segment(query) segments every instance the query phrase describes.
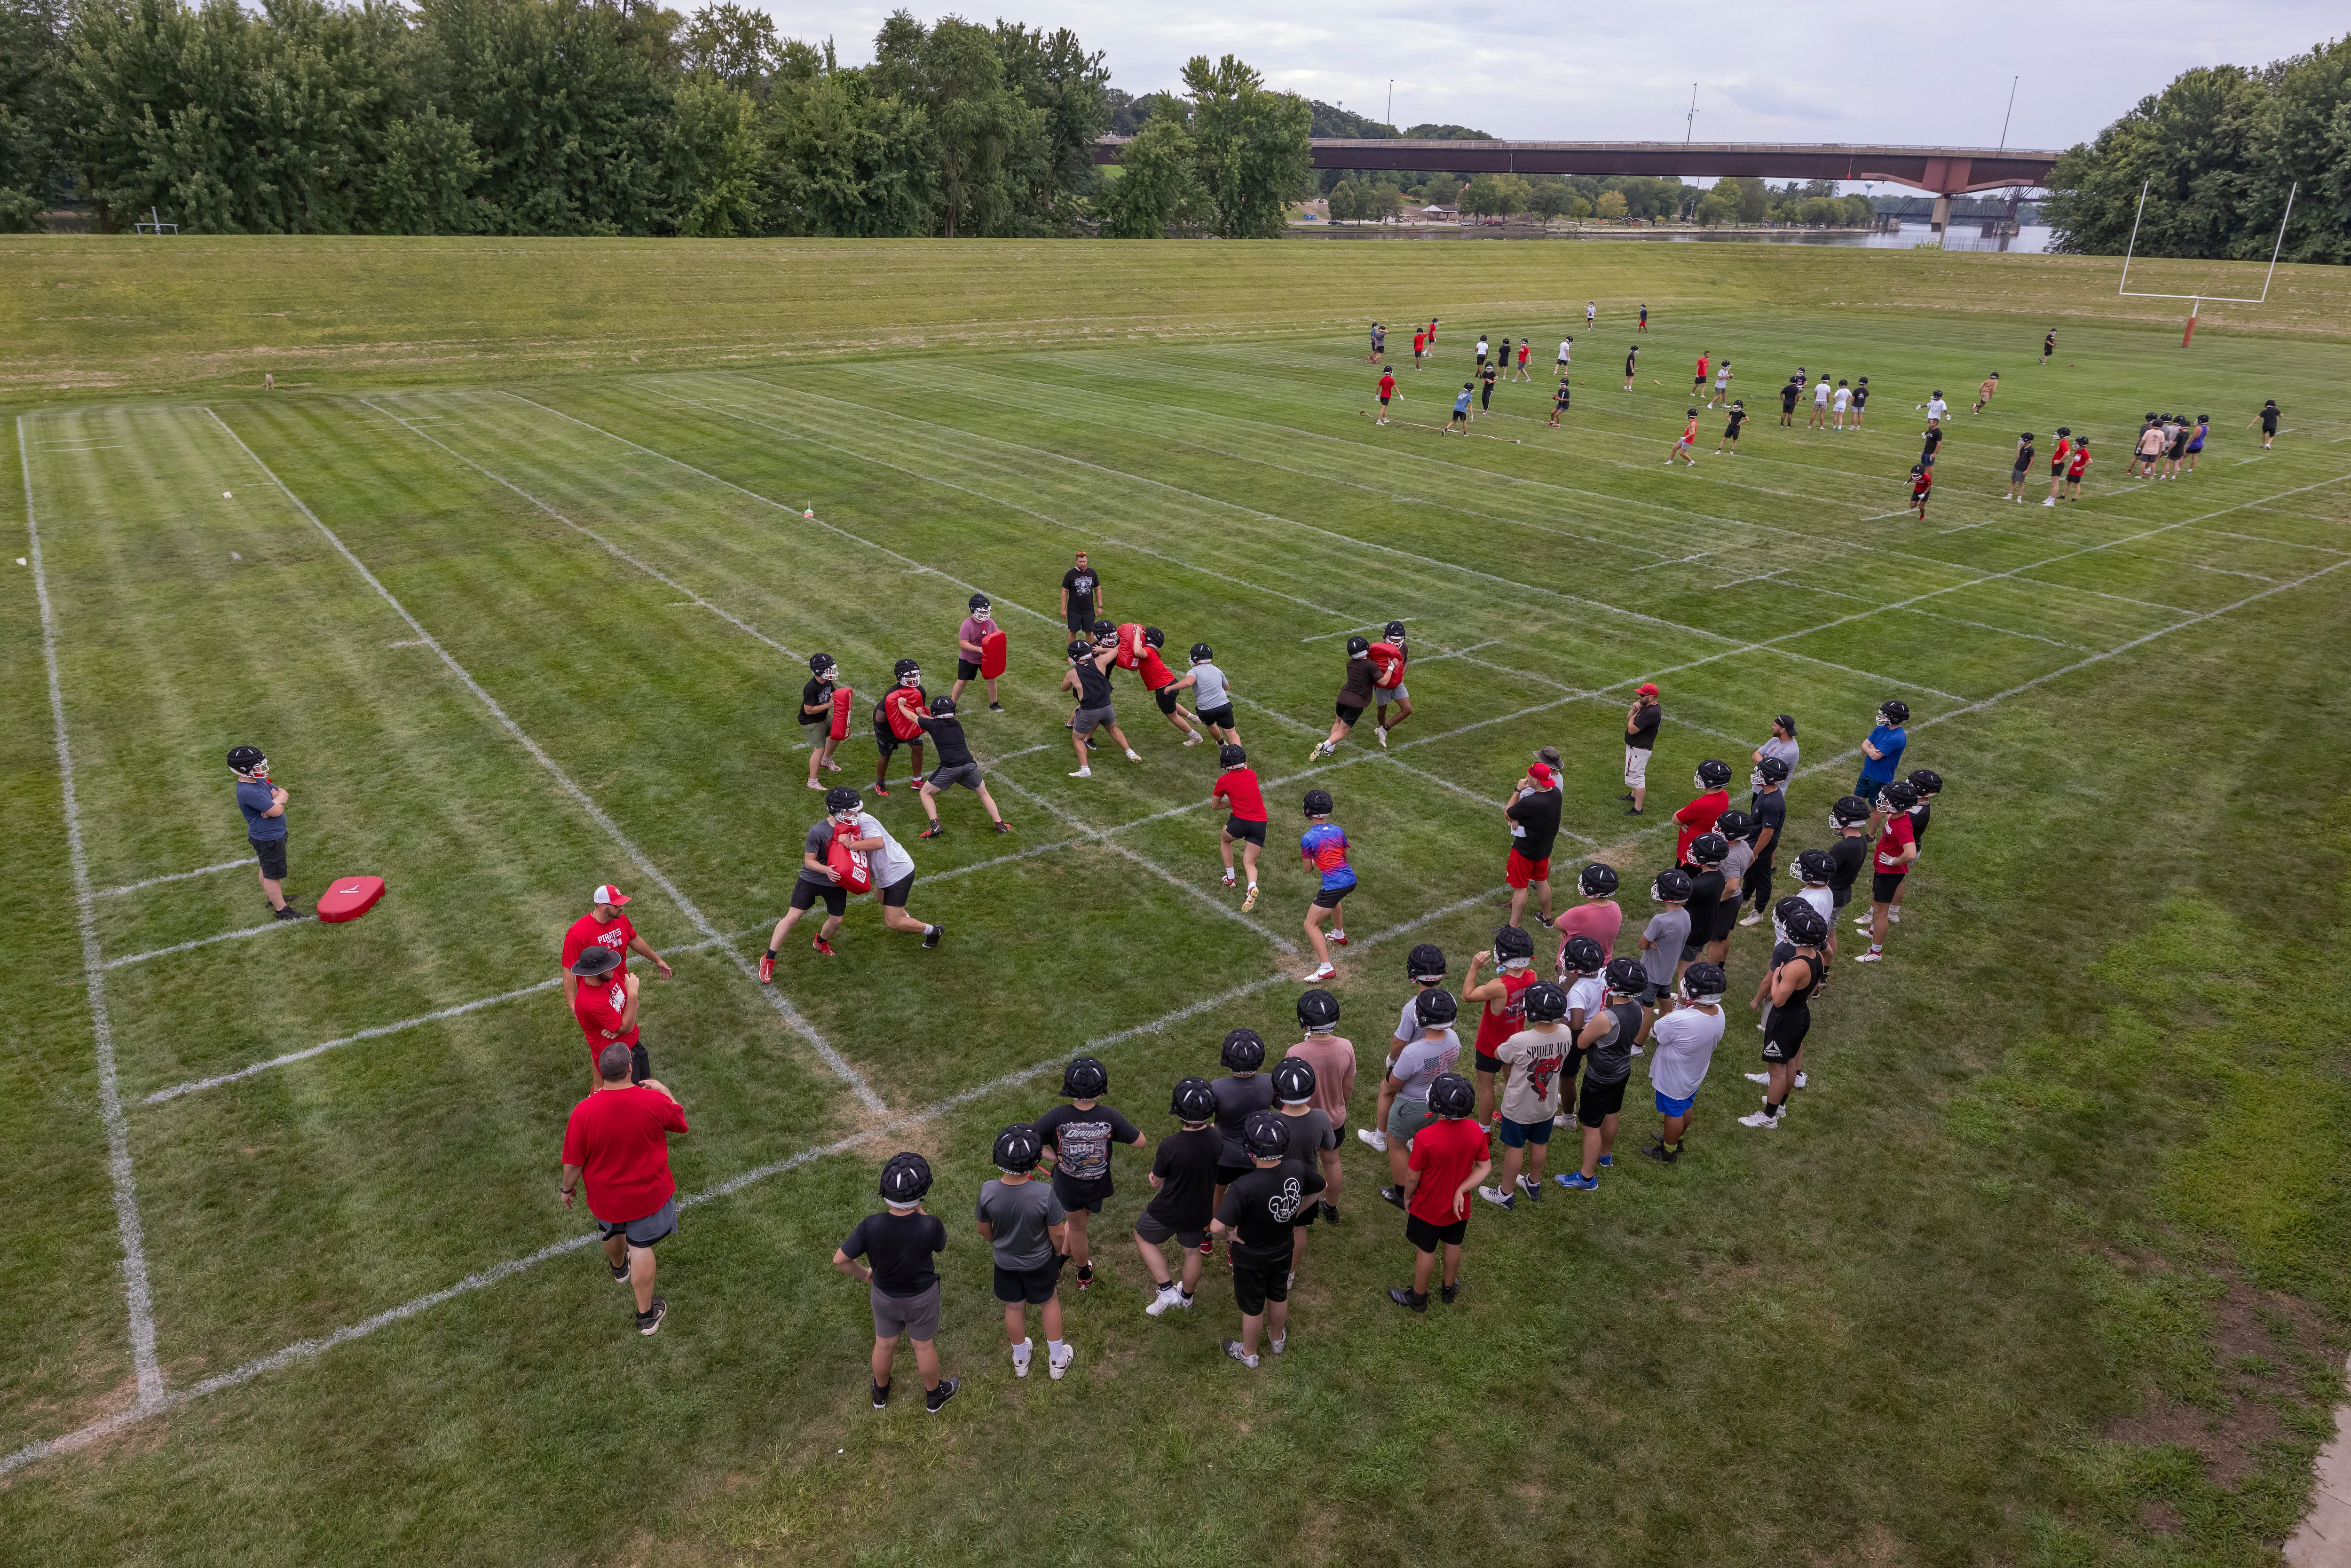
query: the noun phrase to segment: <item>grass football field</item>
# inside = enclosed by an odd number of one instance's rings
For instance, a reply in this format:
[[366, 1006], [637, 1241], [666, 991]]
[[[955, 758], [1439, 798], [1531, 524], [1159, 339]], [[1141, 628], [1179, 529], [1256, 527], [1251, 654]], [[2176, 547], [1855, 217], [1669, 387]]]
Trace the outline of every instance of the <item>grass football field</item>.
[[[458, 346], [374, 356], [318, 339], [260, 356], [231, 323], [348, 286], [382, 246], [192, 247], [183, 260], [126, 263], [123, 241], [30, 248], [6, 369], [24, 559], [0, 626], [14, 955], [5, 1110], [13, 1353], [0, 1364], [0, 1511], [13, 1562], [1419, 1562], [2048, 1563], [2273, 1562], [2311, 1498], [2351, 1328], [2343, 758], [2351, 748], [2351, 354], [2329, 277], [2304, 270], [2289, 330], [2110, 314], [2102, 272], [2056, 258], [1772, 252], [1764, 247], [717, 247], [533, 251], [593, 275], [628, 319], [486, 298], [462, 247], [417, 247], [394, 289], [402, 342]], [[1457, 1304], [1409, 1316], [1385, 1298], [1412, 1254], [1351, 1138], [1344, 1224], [1316, 1228], [1285, 1354], [1252, 1374], [1221, 1356], [1237, 1321], [1219, 1257], [1192, 1313], [1148, 1321], [1129, 1234], [1147, 1155], [1093, 1227], [1097, 1283], [1066, 1281], [1067, 1380], [1015, 1382], [970, 1207], [1005, 1123], [1053, 1104], [1061, 1062], [1083, 1049], [1109, 1065], [1113, 1103], [1156, 1138], [1229, 1028], [1291, 1040], [1311, 883], [1293, 852], [1300, 794], [1329, 789], [1355, 850], [1340, 1027], [1363, 1061], [1360, 1125], [1398, 1004], [1405, 949], [1487, 946], [1506, 901], [1499, 800], [1535, 746], [1567, 757], [1562, 894], [1585, 858], [1623, 868], [1628, 933], [1671, 856], [1670, 813], [1709, 757], [1741, 777], [1774, 713], [1800, 721], [1790, 851], [1823, 845], [1874, 709], [1901, 695], [1914, 714], [1907, 766], [1949, 781], [1886, 962], [1840, 967], [1808, 1046], [1811, 1082], [1775, 1133], [1736, 1126], [1764, 949], [1734, 939], [1731, 1019], [1677, 1166], [1632, 1158], [1656, 1118], [1635, 1073], [1617, 1165], [1594, 1193], [1473, 1215]], [[820, 802], [792, 720], [809, 653], [877, 696], [902, 655], [951, 680], [955, 628], [975, 587], [1013, 642], [1004, 716], [967, 695], [967, 728], [1015, 835], [999, 838], [967, 793], [943, 803], [948, 833], [922, 826], [902, 758], [879, 810], [918, 866], [912, 909], [948, 927], [942, 947], [852, 907], [837, 957], [789, 946], [764, 990], [751, 973]], [[590, 887], [612, 880], [677, 971], [646, 979], [644, 1038], [695, 1126], [672, 1159], [689, 1207], [660, 1254], [672, 1316], [645, 1340], [554, 1187], [563, 1117], [585, 1085], [554, 951]], [[1181, 747], [1129, 676], [1119, 696], [1142, 763], [1070, 779], [1055, 588], [1084, 548], [1111, 612], [1215, 645], [1268, 786], [1266, 897], [1249, 915], [1217, 884], [1213, 749]], [[831, 1270], [898, 1148], [925, 1153], [950, 1238], [941, 1348], [964, 1394], [939, 1416], [867, 1407], [865, 1292]], [[269, 923], [221, 756], [249, 740], [293, 794], [291, 894], [381, 873], [392, 890], [356, 925]], [[1310, 765], [1341, 679], [1344, 634], [1407, 620], [1412, 721], [1384, 752], [1366, 728]], [[1664, 466], [1702, 349], [1756, 411], [1739, 456]], [[1394, 320], [1446, 317], [1395, 423], [1375, 429], [1360, 324], [1331, 302]], [[2086, 499], [2054, 509], [2000, 500], [2018, 430], [2094, 438]], [[1796, 365], [1869, 377], [1867, 428], [1842, 434], [1777, 428], [1773, 392]], [[1535, 342], [1534, 383], [1505, 384], [1468, 440], [1437, 438], [1479, 329]], [[2120, 472], [2147, 409], [2210, 413], [2215, 433], [2192, 479], [2134, 483]], [[142, 359], [133, 329], [33, 320], [38, 289], [182, 302]], [[1645, 820], [1622, 814], [1622, 711], [1636, 685], [1663, 686], [1667, 718]], [[668, 257], [758, 296], [717, 325], [662, 312]], [[1939, 387], [1956, 406], [1923, 524], [1905, 511], [1922, 413]], [[830, 291], [873, 256], [869, 342], [831, 325]], [[1545, 428], [1552, 348], [1577, 339], [1575, 410]], [[1637, 386], [1619, 391], [1631, 302], [1656, 307]], [[2274, 450], [2242, 426], [2265, 397], [2286, 408]], [[870, 784], [861, 719], [834, 781]]]

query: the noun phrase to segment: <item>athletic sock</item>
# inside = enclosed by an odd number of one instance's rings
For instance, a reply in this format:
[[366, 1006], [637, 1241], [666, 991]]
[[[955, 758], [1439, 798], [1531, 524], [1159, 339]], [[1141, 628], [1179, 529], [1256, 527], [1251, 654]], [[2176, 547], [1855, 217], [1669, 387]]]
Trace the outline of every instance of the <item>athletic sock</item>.
[[1049, 1355], [1057, 1357], [1061, 1354], [1065, 1342], [1058, 1340], [1049, 1339], [1048, 1343]]
[[778, 956], [778, 952], [774, 947], [770, 947], [766, 950], [765, 955], [767, 958], [772, 961]]

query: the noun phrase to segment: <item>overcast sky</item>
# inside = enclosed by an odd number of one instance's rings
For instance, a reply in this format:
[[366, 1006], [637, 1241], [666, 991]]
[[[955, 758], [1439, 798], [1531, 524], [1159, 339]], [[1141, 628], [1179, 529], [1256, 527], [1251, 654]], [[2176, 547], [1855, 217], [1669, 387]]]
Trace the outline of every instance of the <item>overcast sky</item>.
[[[1500, 0], [1468, 5], [1382, 0], [1163, 0], [1151, 5], [1088, 4], [1081, 0], [1008, 0], [960, 8], [969, 18], [1072, 28], [1090, 48], [1106, 50], [1114, 85], [1135, 95], [1176, 85], [1182, 62], [1194, 54], [1237, 53], [1279, 87], [1384, 120], [1394, 77], [1394, 123], [1464, 123], [1508, 139], [1682, 140], [1695, 81], [1698, 139], [1994, 146], [2013, 76], [2021, 76], [2009, 145], [2058, 149], [2085, 139], [2186, 68], [2224, 62], [2255, 65], [2307, 49], [2346, 26], [2344, 6], [2304, 0], [2243, 0], [2179, 9], [2120, 0], [1996, 0], [1968, 5], [1804, 0], [1652, 0], [1577, 6]], [[864, 62], [887, 5], [845, 6], [774, 0], [767, 7], [788, 36], [836, 38], [844, 62]], [[919, 0], [909, 7], [926, 21], [956, 8]]]

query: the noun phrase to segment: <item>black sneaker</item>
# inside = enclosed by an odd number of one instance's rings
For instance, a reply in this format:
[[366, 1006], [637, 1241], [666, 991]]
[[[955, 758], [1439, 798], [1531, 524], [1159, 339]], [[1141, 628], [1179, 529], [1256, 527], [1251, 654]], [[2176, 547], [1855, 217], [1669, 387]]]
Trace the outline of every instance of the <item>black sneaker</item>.
[[657, 1295], [653, 1298], [651, 1309], [635, 1313], [637, 1331], [642, 1335], [650, 1336], [656, 1333], [666, 1314], [667, 1305], [664, 1298]]
[[1552, 915], [1537, 912], [1535, 915], [1536, 920], [1546, 928], [1553, 928], [1554, 921]]
[[1443, 1302], [1449, 1305], [1456, 1301], [1462, 1287], [1462, 1279], [1458, 1275], [1456, 1280], [1452, 1284], [1441, 1285], [1439, 1294]]
[[926, 1391], [925, 1399], [926, 1413], [935, 1414], [953, 1397], [959, 1388], [961, 1380], [958, 1376], [942, 1380], [935, 1389]]
[[1679, 1158], [1678, 1149], [1669, 1149], [1659, 1139], [1654, 1138], [1641, 1152], [1646, 1156], [1660, 1163], [1672, 1164]]
[[1405, 1287], [1392, 1287], [1387, 1293], [1391, 1301], [1417, 1313], [1425, 1313], [1427, 1309], [1427, 1295], [1416, 1293]]
[[626, 1283], [630, 1278], [630, 1267], [626, 1261], [620, 1264], [611, 1264], [608, 1259], [608, 1268], [614, 1282]]
[[925, 948], [935, 948], [938, 946], [944, 934], [944, 926], [940, 925], [931, 925], [923, 937], [922, 946]]
[[877, 1410], [887, 1408], [891, 1385], [885, 1383], [874, 1385], [872, 1391], [872, 1407]]
[[273, 917], [279, 921], [298, 920], [304, 918], [303, 914], [290, 901], [282, 906], [273, 910]]
[[988, 705], [987, 712], [1001, 714], [1006, 711], [1001, 703], [992, 703]]
[[1405, 1207], [1405, 1197], [1400, 1189], [1393, 1186], [1383, 1186], [1378, 1190], [1381, 1197], [1400, 1209]]
[[1324, 1223], [1332, 1224], [1340, 1224], [1342, 1217], [1339, 1210], [1332, 1205], [1326, 1201], [1321, 1204], [1321, 1216]]
[[1628, 807], [1623, 814], [1627, 815], [1645, 815], [1644, 808], [1637, 807]]
[[929, 825], [917, 835], [919, 839], [932, 839], [941, 836], [944, 831], [943, 826], [939, 823], [934, 822]]
[[1076, 1279], [1079, 1289], [1082, 1291], [1089, 1289], [1093, 1281], [1093, 1272], [1091, 1264], [1080, 1266], [1076, 1272]]

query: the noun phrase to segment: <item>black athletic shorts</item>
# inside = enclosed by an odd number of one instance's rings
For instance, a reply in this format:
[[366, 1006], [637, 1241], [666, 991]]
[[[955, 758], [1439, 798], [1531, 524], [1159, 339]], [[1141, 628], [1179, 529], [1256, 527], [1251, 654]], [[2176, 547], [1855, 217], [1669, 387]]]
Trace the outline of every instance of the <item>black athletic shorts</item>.
[[1243, 1316], [1261, 1316], [1269, 1301], [1282, 1302], [1288, 1299], [1290, 1260], [1259, 1261], [1237, 1255], [1231, 1260], [1236, 1301]]
[[902, 909], [905, 906], [914, 876], [914, 873], [909, 872], [906, 875], [882, 890], [882, 901], [885, 906]]
[[1081, 612], [1073, 608], [1065, 617], [1068, 630], [1071, 637], [1092, 641], [1092, 623], [1095, 614], [1090, 605]]
[[1334, 705], [1334, 712], [1337, 717], [1351, 727], [1358, 723], [1365, 710], [1363, 706], [1339, 703]]
[[1171, 685], [1158, 689], [1152, 694], [1161, 712], [1165, 715], [1174, 715], [1178, 704], [1178, 694], [1176, 689]]
[[1101, 1213], [1104, 1201], [1113, 1195], [1113, 1182], [1110, 1176], [1084, 1179], [1065, 1175], [1057, 1167], [1051, 1176], [1051, 1190], [1066, 1211], [1084, 1210], [1090, 1213]]
[[1314, 894], [1311, 903], [1314, 907], [1332, 909], [1338, 908], [1343, 900], [1355, 890], [1355, 884], [1339, 888], [1319, 888]]
[[802, 878], [796, 881], [790, 899], [790, 907], [796, 910], [807, 911], [821, 897], [829, 915], [838, 916], [845, 915], [849, 894], [847, 888], [835, 884], [818, 884]]
[[1475, 1051], [1475, 1071], [1480, 1073], [1496, 1074], [1501, 1071], [1502, 1064], [1499, 1058], [1487, 1053], [1481, 1050]]
[[1029, 1305], [1041, 1305], [1054, 1299], [1059, 1275], [1065, 1255], [1056, 1255], [1050, 1263], [1033, 1270], [1008, 1270], [998, 1264], [993, 1270], [994, 1294], [998, 1301], [1007, 1304], [1024, 1302]]
[[1257, 1168], [1253, 1164], [1229, 1165], [1219, 1162], [1216, 1171], [1216, 1184], [1219, 1186], [1228, 1186]]
[[1873, 876], [1872, 898], [1874, 903], [1882, 904], [1891, 903], [1901, 885], [1905, 873], [1886, 873], [1876, 872]]
[[1249, 821], [1232, 815], [1226, 825], [1226, 831], [1232, 840], [1249, 841], [1262, 849], [1266, 844], [1268, 824], [1264, 821]]
[[1441, 1245], [1460, 1246], [1466, 1234], [1467, 1217], [1441, 1226], [1434, 1224], [1415, 1214], [1406, 1213], [1405, 1238], [1417, 1251], [1434, 1254]]
[[1618, 1113], [1622, 1107], [1629, 1077], [1608, 1083], [1593, 1083], [1587, 1075], [1580, 1093], [1577, 1113], [1578, 1123], [1586, 1127], [1600, 1127], [1607, 1116]]
[[1851, 886], [1849, 883], [1846, 887], [1832, 891], [1833, 911], [1840, 910], [1846, 906], [1851, 897]]
[[248, 840], [256, 854], [261, 876], [273, 880], [284, 880], [287, 874], [287, 838], [283, 836], [271, 840]]
[[979, 664], [957, 657], [956, 665], [956, 678], [960, 681], [967, 681], [979, 677], [981, 673]]
[[1237, 727], [1232, 706], [1228, 704], [1214, 709], [1203, 709], [1198, 711], [1198, 716], [1204, 723], [1230, 731]]
[[893, 754], [904, 743], [893, 733], [884, 720], [877, 717], [872, 726], [878, 750], [883, 757], [886, 758]]

